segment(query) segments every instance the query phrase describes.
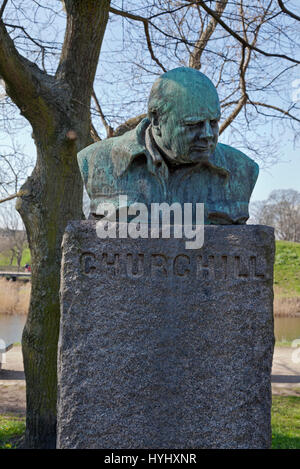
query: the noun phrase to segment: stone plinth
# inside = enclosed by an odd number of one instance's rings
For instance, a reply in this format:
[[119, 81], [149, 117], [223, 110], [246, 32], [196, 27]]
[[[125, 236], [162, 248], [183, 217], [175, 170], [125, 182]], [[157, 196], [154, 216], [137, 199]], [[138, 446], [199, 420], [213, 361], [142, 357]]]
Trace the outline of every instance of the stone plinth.
[[70, 223], [64, 236], [61, 299], [61, 325], [58, 364], [59, 371], [58, 448], [155, 448], [159, 449], [226, 448], [269, 448], [271, 439], [270, 417], [271, 403], [271, 386], [270, 379], [273, 350], [273, 276], [274, 242], [273, 229], [265, 226], [206, 226], [204, 247], [199, 250], [186, 250], [184, 239], [116, 239], [100, 240], [96, 235], [94, 220]]

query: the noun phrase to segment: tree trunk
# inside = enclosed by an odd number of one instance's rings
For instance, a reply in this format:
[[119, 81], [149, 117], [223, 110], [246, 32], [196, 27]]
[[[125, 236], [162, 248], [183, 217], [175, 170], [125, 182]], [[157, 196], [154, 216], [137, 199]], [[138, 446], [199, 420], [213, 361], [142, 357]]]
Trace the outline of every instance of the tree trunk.
[[12, 266], [15, 255], [13, 251], [10, 257], [10, 266]]
[[82, 183], [76, 160], [77, 145], [65, 139], [66, 129], [60, 130], [63, 143], [59, 146], [56, 140], [46, 145], [37, 144], [37, 164], [32, 175], [22, 187], [28, 194], [17, 201], [17, 208], [21, 215], [26, 228], [32, 260], [32, 289], [29, 313], [23, 333], [22, 344], [27, 394], [26, 445], [29, 448], [55, 448], [56, 442], [57, 356], [57, 346], [59, 330], [60, 307], [59, 300], [61, 249], [62, 238], [67, 222], [72, 219], [80, 219], [82, 215]]
[[23, 252], [19, 250], [17, 256], [17, 262], [18, 270], [20, 271], [21, 264]]
[[82, 183], [77, 163], [76, 153], [90, 143], [90, 100], [102, 42], [109, 14], [110, 0], [63, 0], [67, 16], [66, 31], [59, 64], [55, 75], [45, 73], [35, 64], [19, 54], [0, 17], [0, 75], [5, 81], [7, 93], [19, 108], [24, 117], [30, 122], [37, 148], [37, 161], [34, 171], [22, 188], [22, 196], [17, 201], [17, 207], [25, 225], [32, 258], [32, 285], [29, 315], [24, 329], [22, 345], [27, 389], [27, 412], [26, 445], [30, 448], [54, 448], [56, 440], [57, 346], [59, 327], [59, 298], [61, 247], [62, 238], [67, 222], [72, 219], [82, 218]]

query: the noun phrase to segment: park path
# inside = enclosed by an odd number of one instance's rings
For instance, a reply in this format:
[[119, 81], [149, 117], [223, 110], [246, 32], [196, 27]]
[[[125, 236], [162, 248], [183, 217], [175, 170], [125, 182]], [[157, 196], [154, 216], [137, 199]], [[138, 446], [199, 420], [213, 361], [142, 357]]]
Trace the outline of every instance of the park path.
[[[25, 415], [26, 406], [25, 401], [25, 393], [26, 389], [25, 382], [22, 355], [20, 346], [16, 346], [6, 354], [6, 363], [4, 363], [0, 372], [0, 414], [12, 413], [18, 415]], [[272, 372], [272, 391], [274, 395], [293, 395], [300, 396], [300, 346], [297, 350], [290, 347], [275, 347]]]
[[26, 389], [21, 346], [14, 346], [6, 355], [6, 363], [3, 363], [0, 372], [0, 414], [6, 414], [11, 413], [19, 415], [25, 415], [26, 407], [26, 397], [25, 399]]
[[300, 396], [300, 347], [296, 348], [288, 347], [275, 347], [273, 359], [272, 376], [272, 392], [276, 395], [291, 395]]

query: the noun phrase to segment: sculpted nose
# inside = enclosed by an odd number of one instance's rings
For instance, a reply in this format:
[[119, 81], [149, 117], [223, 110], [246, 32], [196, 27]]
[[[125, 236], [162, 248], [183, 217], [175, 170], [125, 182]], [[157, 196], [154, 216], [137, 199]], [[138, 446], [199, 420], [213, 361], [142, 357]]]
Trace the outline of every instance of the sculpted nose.
[[203, 137], [206, 138], [213, 138], [214, 136], [211, 125], [210, 121], [204, 121], [203, 133]]

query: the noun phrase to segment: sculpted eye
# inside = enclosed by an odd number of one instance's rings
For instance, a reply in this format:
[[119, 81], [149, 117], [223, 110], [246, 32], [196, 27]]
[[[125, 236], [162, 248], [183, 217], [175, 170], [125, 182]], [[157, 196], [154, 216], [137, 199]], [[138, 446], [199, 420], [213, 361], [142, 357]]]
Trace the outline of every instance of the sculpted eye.
[[199, 121], [201, 122], [192, 122], [188, 123], [190, 122], [185, 123], [185, 126], [188, 127], [202, 127], [203, 125], [203, 121]]

